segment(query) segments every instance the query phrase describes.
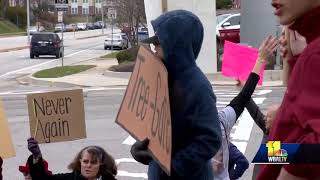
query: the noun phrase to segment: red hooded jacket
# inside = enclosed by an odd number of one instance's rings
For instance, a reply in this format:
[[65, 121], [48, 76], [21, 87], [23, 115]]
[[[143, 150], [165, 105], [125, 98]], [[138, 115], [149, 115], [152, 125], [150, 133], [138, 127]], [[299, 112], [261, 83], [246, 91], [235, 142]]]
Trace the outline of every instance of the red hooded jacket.
[[[308, 44], [294, 65], [288, 84], [287, 90], [280, 108], [274, 121], [269, 136], [269, 140], [276, 140], [285, 143], [316, 144], [320, 144], [320, 20], [320, 6], [299, 18], [290, 28], [297, 31], [306, 38]], [[298, 165], [266, 165], [262, 166], [258, 179], [263, 180], [277, 179], [278, 176], [282, 167], [291, 174], [309, 179], [313, 179], [316, 177], [320, 177], [320, 165], [310, 164], [300, 164]], [[319, 152], [314, 152], [318, 155]]]

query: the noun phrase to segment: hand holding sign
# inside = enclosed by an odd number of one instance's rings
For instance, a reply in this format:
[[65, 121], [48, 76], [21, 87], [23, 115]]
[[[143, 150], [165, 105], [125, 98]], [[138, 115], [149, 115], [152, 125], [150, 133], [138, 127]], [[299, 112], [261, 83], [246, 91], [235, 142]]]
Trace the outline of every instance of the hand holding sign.
[[148, 152], [149, 138], [148, 140], [147, 138], [142, 141], [136, 141], [132, 146], [130, 151], [134, 159], [139, 162], [145, 165], [149, 165], [149, 163], [152, 159], [152, 157], [150, 153]]
[[[138, 54], [134, 70], [131, 76], [130, 81], [128, 86], [118, 114], [116, 122], [129, 132], [133, 136], [142, 142], [142, 146], [137, 147], [143, 147], [143, 145], [147, 144], [146, 141], [141, 141], [147, 138], [150, 140], [149, 148], [155, 159], [159, 161], [165, 171], [170, 175], [171, 161], [171, 121], [170, 106], [168, 86], [168, 76], [167, 71], [161, 61], [161, 60], [154, 56], [148, 49], [141, 47]], [[146, 164], [148, 162], [143, 160]]]

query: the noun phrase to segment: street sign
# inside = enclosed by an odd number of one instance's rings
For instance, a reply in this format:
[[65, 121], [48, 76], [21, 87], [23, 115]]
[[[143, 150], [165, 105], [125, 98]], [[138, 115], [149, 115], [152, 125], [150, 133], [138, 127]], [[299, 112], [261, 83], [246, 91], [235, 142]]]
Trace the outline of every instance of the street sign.
[[55, 0], [55, 5], [56, 9], [68, 9], [68, 0]]
[[63, 22], [63, 11], [58, 11], [58, 22], [61, 23]]

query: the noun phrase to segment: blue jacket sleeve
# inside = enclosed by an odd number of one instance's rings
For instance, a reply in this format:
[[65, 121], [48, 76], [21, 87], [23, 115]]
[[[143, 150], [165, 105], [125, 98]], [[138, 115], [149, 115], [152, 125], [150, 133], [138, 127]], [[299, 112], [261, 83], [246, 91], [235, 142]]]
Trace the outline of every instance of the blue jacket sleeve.
[[191, 132], [193, 137], [190, 142], [187, 146], [176, 153], [172, 160], [172, 167], [179, 176], [185, 176], [194, 175], [207, 165], [208, 161], [217, 153], [221, 145], [221, 132], [220, 125], [217, 114], [216, 99], [211, 88], [207, 87], [205, 88], [198, 88], [203, 90], [195, 94], [195, 99], [188, 108], [194, 110], [189, 110], [191, 113], [185, 116], [187, 121], [191, 122]]
[[229, 144], [229, 172], [230, 180], [235, 180], [240, 178], [248, 168], [249, 167], [249, 163], [245, 156], [240, 152], [234, 144], [230, 143]]

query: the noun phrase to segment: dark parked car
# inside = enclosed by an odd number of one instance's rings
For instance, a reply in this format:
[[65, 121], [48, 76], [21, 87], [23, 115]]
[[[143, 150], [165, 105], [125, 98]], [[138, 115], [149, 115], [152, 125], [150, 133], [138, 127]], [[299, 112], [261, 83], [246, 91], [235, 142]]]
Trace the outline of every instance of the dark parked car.
[[93, 23], [87, 23], [87, 29], [90, 30], [94, 30], [95, 28], [95, 27]]
[[56, 58], [62, 57], [63, 55], [63, 51], [62, 42], [59, 37], [56, 33], [45, 32], [43, 33], [37, 33], [32, 36], [30, 47], [30, 57], [32, 60], [35, 56], [38, 57], [40, 56], [38, 55], [52, 55], [56, 56]]
[[101, 29], [106, 27], [102, 21], [98, 21], [94, 23], [95, 30], [96, 29]]

